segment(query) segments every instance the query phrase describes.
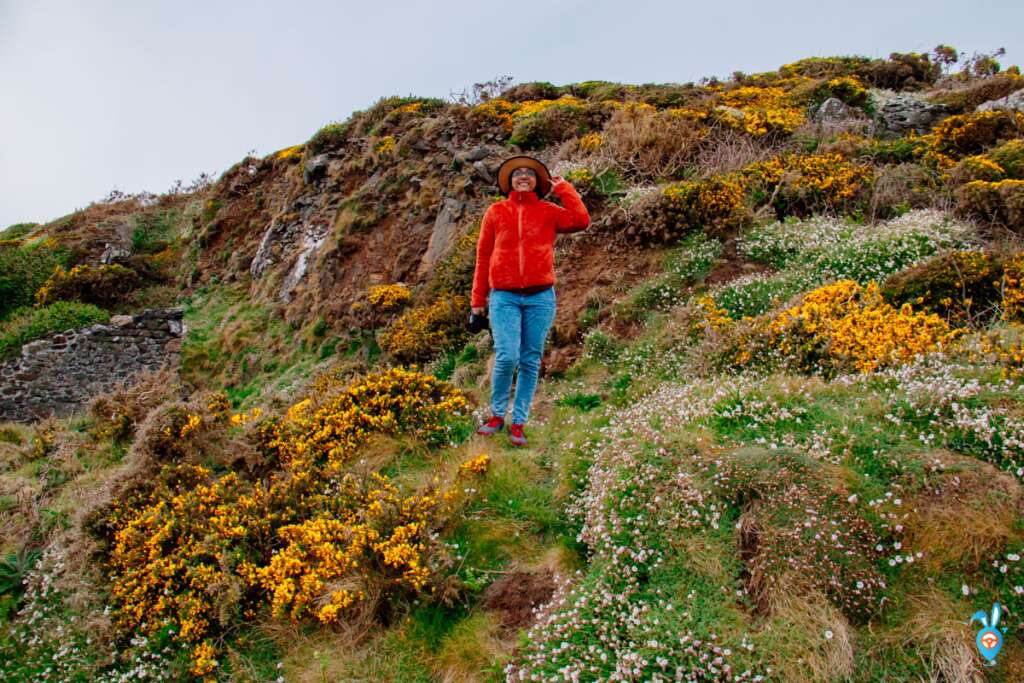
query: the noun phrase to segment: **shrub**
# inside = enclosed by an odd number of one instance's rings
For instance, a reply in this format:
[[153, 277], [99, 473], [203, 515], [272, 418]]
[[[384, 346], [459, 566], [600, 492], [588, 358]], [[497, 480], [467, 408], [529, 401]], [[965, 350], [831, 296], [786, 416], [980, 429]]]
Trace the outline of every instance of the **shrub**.
[[838, 76], [830, 79], [819, 85], [814, 94], [814, 101], [819, 103], [829, 98], [836, 98], [851, 106], [859, 107], [864, 105], [867, 100], [867, 91], [862, 81], [855, 76]]
[[572, 102], [565, 104], [555, 104], [545, 107], [534, 113], [519, 117], [513, 128], [509, 143], [530, 150], [540, 149], [548, 145], [567, 140], [587, 131], [592, 126], [587, 110]]
[[876, 60], [862, 72], [863, 77], [876, 87], [897, 90], [915, 90], [934, 83], [941, 74], [941, 64], [931, 62], [928, 54], [912, 53], [891, 53], [887, 61]]
[[409, 309], [382, 333], [381, 342], [382, 348], [393, 357], [402, 362], [412, 362], [426, 360], [464, 341], [468, 333], [465, 329], [465, 315], [469, 307], [468, 297], [460, 294], [454, 295], [442, 295], [430, 304], [418, 306]]
[[25, 307], [15, 310], [6, 321], [0, 324], [0, 360], [15, 356], [24, 344], [52, 333], [78, 328], [109, 320], [109, 313], [93, 305], [74, 302], [58, 301], [48, 306], [34, 309]]
[[719, 109], [719, 120], [729, 126], [755, 136], [774, 134], [789, 135], [805, 122], [806, 116], [803, 108], [797, 104], [787, 91], [779, 87], [767, 87], [745, 86], [722, 93], [722, 104], [726, 109]]
[[615, 108], [602, 133], [602, 152], [621, 168], [627, 176], [643, 180], [656, 180], [666, 178], [677, 178], [686, 164], [695, 158], [708, 131], [706, 127], [688, 118], [667, 112], [659, 112], [649, 105], [629, 103]]
[[104, 307], [108, 307], [120, 303], [124, 297], [141, 284], [141, 279], [136, 271], [118, 264], [95, 266], [89, 265], [77, 265], [68, 272], [58, 265], [49, 278], [35, 294], [35, 306], [45, 306], [60, 301], [78, 301]]
[[306, 152], [307, 156], [314, 156], [324, 152], [336, 149], [347, 141], [349, 126], [349, 122], [333, 122], [326, 125], [315, 133], [306, 144]]
[[1007, 179], [1024, 179], [1024, 139], [1018, 138], [1006, 142], [989, 151], [986, 156], [1001, 168]]
[[865, 289], [852, 280], [843, 280], [808, 293], [800, 304], [783, 312], [768, 323], [765, 329], [770, 346], [777, 348], [800, 369], [830, 375], [837, 372], [870, 372], [885, 366], [905, 363], [918, 354], [939, 348], [955, 339], [958, 334], [935, 314], [915, 313], [908, 303], [897, 309], [883, 301], [878, 285], [872, 281]]
[[872, 219], [886, 219], [894, 217], [913, 209], [923, 209], [936, 204], [940, 189], [938, 179], [934, 172], [920, 164], [912, 163], [902, 163], [897, 165], [876, 168], [870, 191], [870, 199], [868, 207], [868, 216]]
[[[588, 108], [588, 103], [575, 97], [567, 95], [554, 99], [547, 99], [512, 102], [503, 98], [494, 98], [472, 108], [470, 117], [497, 122], [507, 134], [512, 135], [518, 124], [522, 121], [535, 117], [551, 108], [557, 109], [550, 119], [540, 118], [523, 125], [513, 144], [535, 144], [542, 146], [564, 134], [576, 123], [583, 120], [576, 117], [583, 116]], [[559, 139], [566, 139], [584, 131], [578, 130]]]
[[780, 67], [778, 71], [779, 75], [785, 78], [791, 78], [797, 76], [820, 78], [826, 77], [830, 78], [857, 75], [863, 72], [872, 62], [870, 58], [855, 56], [846, 57], [815, 57], [807, 58]]
[[[559, 98], [564, 94], [563, 90], [547, 82], [530, 82], [516, 85], [505, 90], [501, 93], [501, 97], [510, 102], [519, 102], [543, 100], [553, 100]], [[574, 93], [583, 95], [585, 97], [586, 95], [582, 93]]]
[[0, 242], [10, 240], [19, 240], [39, 226], [39, 223], [17, 223], [9, 226], [0, 232]]
[[396, 283], [385, 285], [378, 285], [370, 288], [367, 295], [369, 303], [382, 312], [389, 313], [399, 309], [411, 300], [412, 294], [408, 287], [401, 283]]
[[[1004, 264], [1002, 288], [1003, 294], [1002, 304], [1003, 308], [1002, 316], [1004, 320], [1011, 321], [1024, 322], [1024, 253], [1017, 253], [1008, 258]], [[1022, 358], [1018, 358], [1019, 363]]]
[[133, 377], [131, 383], [127, 385], [123, 383], [94, 397], [89, 404], [89, 411], [96, 422], [93, 432], [98, 438], [110, 438], [116, 441], [127, 442], [134, 436], [136, 428], [145, 418], [151, 410], [163, 403], [177, 398], [176, 394], [180, 391], [180, 383], [176, 373], [168, 367], [155, 371], [145, 371]]
[[132, 238], [132, 247], [134, 252], [138, 254], [153, 254], [165, 250], [171, 243], [183, 217], [179, 208], [135, 214], [131, 218], [133, 227]]
[[962, 185], [977, 180], [996, 182], [1005, 178], [1005, 172], [1003, 168], [986, 155], [972, 155], [961, 160], [949, 171], [948, 176], [950, 183], [955, 186]]
[[[107, 506], [90, 515], [85, 528], [100, 542], [105, 570], [111, 575], [112, 619], [122, 633], [153, 634], [173, 627], [175, 640], [192, 648], [193, 673], [204, 675], [214, 671], [218, 638], [228, 629], [253, 619], [261, 606], [297, 622], [309, 615], [324, 624], [358, 624], [373, 616], [379, 602], [428, 591], [438, 586], [451, 567], [451, 554], [440, 533], [458, 510], [467, 489], [465, 478], [481, 475], [487, 468], [487, 458], [478, 457], [464, 464], [449, 481], [433, 480], [414, 492], [404, 492], [378, 471], [349, 471], [345, 466], [374, 433], [407, 430], [437, 442], [448, 438], [450, 420], [466, 411], [464, 395], [419, 372], [395, 369], [365, 377], [341, 388], [335, 376], [319, 377], [310, 398], [293, 405], [284, 417], [264, 420], [247, 433], [275, 467], [265, 478], [250, 480], [233, 473], [218, 475], [207, 467], [176, 462], [132, 485]], [[219, 424], [245, 422], [217, 408], [209, 418], [191, 414], [170, 430], [185, 431], [185, 441], [210, 418]], [[179, 454], [193, 461], [205, 455], [191, 451]]]
[[920, 159], [927, 147], [928, 141], [922, 137], [906, 136], [890, 140], [872, 139], [866, 147], [861, 151], [861, 155], [871, 159], [875, 164], [895, 164], [912, 162]]
[[888, 278], [881, 287], [882, 296], [897, 307], [907, 303], [922, 311], [939, 315], [951, 325], [962, 325], [989, 319], [1000, 304], [1000, 281], [1002, 277], [1002, 262], [997, 256], [981, 251], [954, 251], [937, 256]]
[[1020, 232], [1024, 223], [1024, 180], [1009, 179], [996, 182], [989, 182], [980, 180], [969, 182], [956, 190], [956, 211], [963, 216], [1001, 225], [1015, 231]]
[[924, 159], [941, 170], [947, 170], [953, 167], [957, 161], [965, 156], [981, 153], [987, 148], [1005, 140], [1018, 137], [1024, 129], [1024, 114], [1017, 112], [995, 111], [987, 111], [948, 117], [938, 124], [930, 134], [921, 137], [926, 145], [923, 155]]
[[55, 248], [53, 241], [45, 241], [39, 244], [27, 245], [12, 241], [0, 242], [0, 321], [4, 320], [18, 307], [32, 305], [36, 291], [40, 288], [57, 266], [65, 265], [67, 256], [64, 250]]
[[684, 181], [666, 186], [659, 192], [641, 200], [635, 210], [637, 217], [629, 221], [624, 233], [627, 238], [643, 243], [671, 243], [689, 233], [700, 230], [710, 235], [725, 234], [743, 225], [750, 218], [746, 203], [744, 178], [738, 174], [717, 175], [702, 181]]
[[779, 216], [792, 215], [803, 216], [825, 211], [841, 211], [853, 209], [863, 202], [863, 191], [873, 176], [872, 166], [849, 161], [839, 154], [785, 154], [769, 160], [752, 164], [743, 170], [743, 174], [749, 182], [756, 203], [770, 202]]

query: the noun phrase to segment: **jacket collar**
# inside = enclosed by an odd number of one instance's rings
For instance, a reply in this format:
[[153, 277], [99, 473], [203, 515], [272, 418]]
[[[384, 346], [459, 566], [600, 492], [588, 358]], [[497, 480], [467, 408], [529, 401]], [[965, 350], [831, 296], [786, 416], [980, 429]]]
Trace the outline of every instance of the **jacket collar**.
[[522, 191], [512, 190], [509, 195], [509, 201], [514, 204], [528, 204], [535, 203], [539, 201], [538, 197], [534, 191]]

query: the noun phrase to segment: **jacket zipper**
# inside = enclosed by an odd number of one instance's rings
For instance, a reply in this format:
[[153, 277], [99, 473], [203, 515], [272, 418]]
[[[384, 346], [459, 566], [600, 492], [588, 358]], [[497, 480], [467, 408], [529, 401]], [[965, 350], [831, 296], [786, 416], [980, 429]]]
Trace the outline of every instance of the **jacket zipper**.
[[518, 232], [519, 240], [518, 244], [519, 258], [520, 287], [523, 287], [524, 275], [524, 255], [523, 248], [522, 225], [522, 217], [523, 213], [521, 205], [517, 207], [518, 211]]

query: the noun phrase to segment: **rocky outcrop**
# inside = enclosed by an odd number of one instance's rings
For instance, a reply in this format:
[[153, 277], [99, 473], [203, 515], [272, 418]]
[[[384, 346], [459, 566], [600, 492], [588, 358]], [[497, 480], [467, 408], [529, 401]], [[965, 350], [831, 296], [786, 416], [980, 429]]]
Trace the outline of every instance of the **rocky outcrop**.
[[876, 136], [902, 136], [912, 130], [920, 134], [927, 133], [936, 123], [954, 113], [951, 108], [942, 104], [932, 103], [914, 95], [881, 90], [872, 90], [870, 94], [875, 110]]
[[432, 270], [435, 265], [449, 253], [457, 233], [458, 224], [466, 209], [467, 203], [447, 196], [443, 201], [434, 224], [429, 243], [421, 261], [417, 275], [420, 277]]
[[159, 368], [166, 363], [177, 365], [179, 359], [181, 339], [185, 331], [181, 309], [149, 309], [140, 314], [114, 316], [109, 323], [68, 330], [29, 343], [22, 347], [20, 357], [0, 365], [0, 421], [28, 422], [52, 415], [65, 416], [98, 392], [108, 389], [120, 380], [128, 380], [142, 370]]
[[987, 101], [981, 104], [977, 107], [977, 111], [1000, 111], [998, 110], [1024, 112], [1024, 90], [1019, 90], [999, 99]]

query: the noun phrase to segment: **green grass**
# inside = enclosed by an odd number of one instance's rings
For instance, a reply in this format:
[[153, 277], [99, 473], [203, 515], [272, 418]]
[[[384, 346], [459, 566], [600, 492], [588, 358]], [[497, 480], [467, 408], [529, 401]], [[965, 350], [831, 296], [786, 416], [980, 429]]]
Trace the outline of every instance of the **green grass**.
[[54, 333], [108, 321], [110, 317], [109, 313], [94, 305], [67, 301], [59, 301], [42, 308], [24, 308], [14, 311], [9, 319], [0, 324], [0, 359], [6, 359], [16, 356], [26, 343]]

